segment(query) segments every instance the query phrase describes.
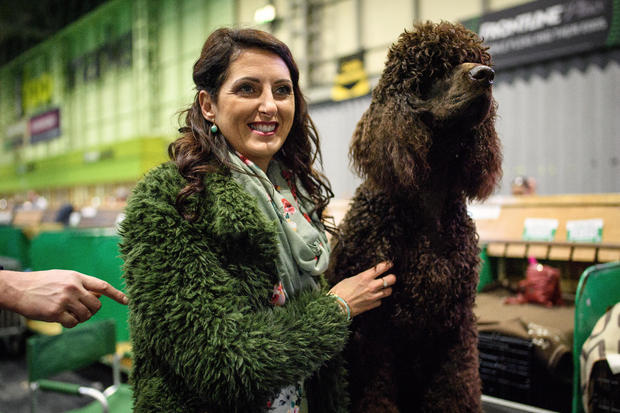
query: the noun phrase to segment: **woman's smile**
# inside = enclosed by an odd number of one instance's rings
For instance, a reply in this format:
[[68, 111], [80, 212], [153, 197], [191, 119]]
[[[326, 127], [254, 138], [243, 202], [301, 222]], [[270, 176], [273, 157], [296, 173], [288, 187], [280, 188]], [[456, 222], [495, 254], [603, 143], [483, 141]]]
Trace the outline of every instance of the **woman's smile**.
[[259, 135], [264, 136], [273, 136], [278, 128], [278, 122], [255, 122], [248, 124], [250, 129]]

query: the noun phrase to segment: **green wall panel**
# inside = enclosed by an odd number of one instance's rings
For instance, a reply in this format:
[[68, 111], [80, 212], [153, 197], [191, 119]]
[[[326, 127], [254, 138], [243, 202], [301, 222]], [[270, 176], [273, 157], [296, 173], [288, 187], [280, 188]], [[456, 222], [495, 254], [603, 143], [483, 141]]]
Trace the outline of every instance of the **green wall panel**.
[[[177, 113], [189, 105], [195, 93], [191, 79], [192, 67], [208, 34], [217, 27], [234, 25], [236, 3], [226, 0], [111, 0], [47, 40], [0, 68], [0, 193], [137, 179], [145, 170], [145, 165], [151, 166], [165, 159], [165, 144], [177, 136]], [[23, 122], [27, 124], [31, 116], [54, 108], [60, 108], [61, 135], [49, 141], [31, 144], [25, 139], [22, 146], [13, 146], [7, 135], [7, 128]], [[49, 74], [53, 80], [53, 92], [50, 100], [20, 114], [18, 109], [23, 76]], [[121, 153], [126, 141], [138, 140], [145, 136], [165, 137], [161, 156], [137, 151]], [[83, 153], [113, 145], [116, 155], [112, 158], [88, 164], [83, 162]], [[123, 46], [129, 48], [124, 65], [115, 60], [114, 53], [123, 53]]]
[[76, 151], [63, 155], [34, 162], [25, 166], [26, 172], [21, 172], [19, 167], [15, 167], [11, 170], [5, 167], [1, 172], [8, 175], [8, 179], [0, 180], [0, 192], [15, 192], [30, 188], [35, 189], [61, 187], [99, 183], [127, 182], [137, 180], [147, 171], [154, 166], [166, 160], [167, 141], [162, 138], [141, 138], [84, 151]]
[[16, 228], [9, 226], [0, 226], [0, 263], [9, 270], [9, 265], [1, 258], [6, 257], [17, 264], [15, 268], [10, 268], [11, 269], [19, 270], [28, 268], [30, 264], [29, 253], [29, 240], [20, 228]]

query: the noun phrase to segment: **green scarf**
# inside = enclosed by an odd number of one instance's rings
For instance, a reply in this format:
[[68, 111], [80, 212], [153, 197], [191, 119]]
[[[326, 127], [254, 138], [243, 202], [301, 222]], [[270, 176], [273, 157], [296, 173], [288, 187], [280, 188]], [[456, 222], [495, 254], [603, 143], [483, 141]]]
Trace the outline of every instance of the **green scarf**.
[[[330, 251], [324, 229], [316, 213], [309, 215], [314, 206], [303, 200], [298, 194], [306, 195], [301, 184], [292, 181], [290, 172], [282, 168], [277, 160], [271, 160], [266, 174], [251, 161], [238, 153], [230, 153], [231, 162], [244, 173], [232, 171], [234, 179], [251, 195], [256, 199], [260, 209], [268, 219], [277, 223], [278, 245], [278, 274], [286, 299], [307, 288], [318, 288], [318, 277], [327, 269]], [[283, 305], [281, 300], [277, 305]]]

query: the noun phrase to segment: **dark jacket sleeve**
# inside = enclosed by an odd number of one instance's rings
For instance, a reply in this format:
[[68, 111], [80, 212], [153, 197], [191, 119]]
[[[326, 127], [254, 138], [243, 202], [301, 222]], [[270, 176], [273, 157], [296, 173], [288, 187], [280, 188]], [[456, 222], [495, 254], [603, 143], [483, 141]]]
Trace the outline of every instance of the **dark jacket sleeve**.
[[139, 183], [130, 199], [121, 228], [121, 253], [125, 263], [125, 274], [130, 301], [130, 324], [136, 358], [151, 366], [143, 366], [139, 371], [162, 371], [161, 363], [178, 377], [192, 394], [213, 408], [234, 411], [245, 406], [253, 410], [262, 405], [284, 386], [304, 380], [343, 349], [348, 333], [348, 323], [337, 302], [322, 291], [307, 291], [288, 301], [284, 307], [270, 307], [269, 298], [273, 285], [275, 266], [265, 260], [273, 261], [275, 250], [269, 223], [249, 215], [257, 214], [250, 197], [238, 196], [233, 187], [213, 191], [195, 204], [202, 212], [196, 223], [190, 223], [179, 215], [174, 206], [175, 197], [182, 184], [172, 167], [161, 167]]

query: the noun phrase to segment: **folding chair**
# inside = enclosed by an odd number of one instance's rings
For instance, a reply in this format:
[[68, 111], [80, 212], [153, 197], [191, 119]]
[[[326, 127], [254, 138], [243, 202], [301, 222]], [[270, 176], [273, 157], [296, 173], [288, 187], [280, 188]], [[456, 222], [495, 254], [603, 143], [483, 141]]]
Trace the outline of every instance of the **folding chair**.
[[[35, 336], [28, 339], [27, 344], [27, 356], [28, 374], [31, 393], [31, 413], [37, 413], [37, 398], [40, 391], [51, 391], [73, 395], [84, 395], [92, 397], [95, 401], [82, 408], [71, 410], [70, 413], [132, 413], [132, 400], [130, 386], [120, 383], [120, 358], [116, 353], [116, 343], [115, 324], [113, 320], [106, 320], [95, 322], [89, 322], [55, 336]], [[96, 388], [82, 386], [78, 384], [56, 381], [49, 378], [63, 372], [76, 370], [90, 365], [98, 361], [104, 356], [113, 353], [113, 384], [102, 392]]]

